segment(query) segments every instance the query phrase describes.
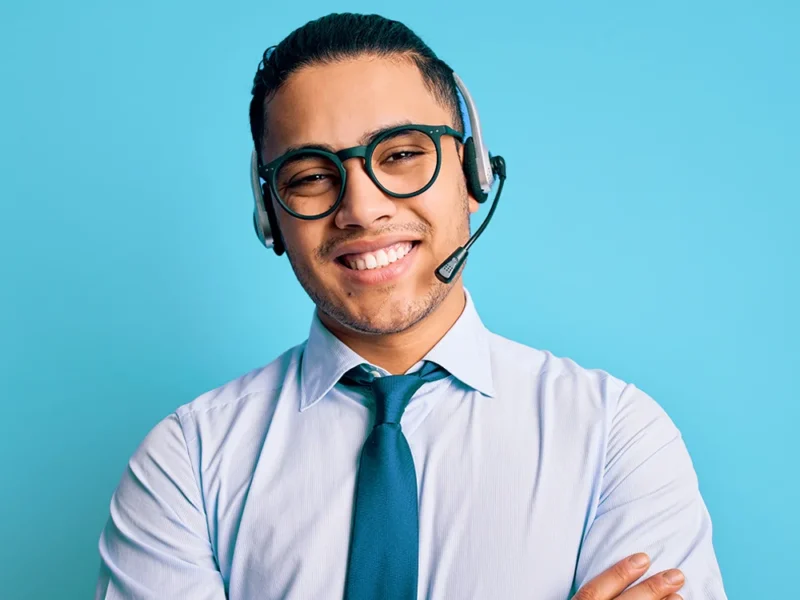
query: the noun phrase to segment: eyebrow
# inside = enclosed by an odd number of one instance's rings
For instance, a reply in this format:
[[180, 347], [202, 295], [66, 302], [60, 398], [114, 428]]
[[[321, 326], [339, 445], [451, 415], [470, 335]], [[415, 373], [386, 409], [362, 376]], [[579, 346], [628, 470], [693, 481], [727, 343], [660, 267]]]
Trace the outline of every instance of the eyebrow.
[[[359, 140], [359, 145], [367, 145], [380, 135], [396, 127], [413, 124], [410, 120], [406, 119], [374, 129], [363, 134]], [[306, 149], [320, 150], [335, 153], [337, 150], [333, 148], [330, 144], [320, 143], [309, 143], [305, 144], [293, 145], [287, 147], [282, 154], [285, 154], [299, 150], [308, 150]]]

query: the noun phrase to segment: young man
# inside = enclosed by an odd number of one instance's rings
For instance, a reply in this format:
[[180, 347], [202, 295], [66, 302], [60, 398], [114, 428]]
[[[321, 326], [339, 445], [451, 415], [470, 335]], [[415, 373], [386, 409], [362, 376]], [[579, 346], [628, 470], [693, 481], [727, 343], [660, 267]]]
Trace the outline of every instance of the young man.
[[317, 308], [307, 340], [270, 363], [184, 405], [153, 428], [134, 455], [111, 502], [111, 516], [99, 542], [102, 565], [96, 598], [279, 599], [503, 598], [637, 600], [688, 598], [722, 600], [725, 596], [711, 538], [711, 525], [686, 448], [670, 418], [644, 392], [609, 375], [494, 335], [482, 323], [459, 274], [446, 284], [434, 272], [470, 236], [469, 217], [479, 205], [463, 168], [469, 157], [453, 72], [407, 27], [377, 16], [331, 15], [298, 29], [265, 56], [252, 91], [251, 124], [272, 235]]

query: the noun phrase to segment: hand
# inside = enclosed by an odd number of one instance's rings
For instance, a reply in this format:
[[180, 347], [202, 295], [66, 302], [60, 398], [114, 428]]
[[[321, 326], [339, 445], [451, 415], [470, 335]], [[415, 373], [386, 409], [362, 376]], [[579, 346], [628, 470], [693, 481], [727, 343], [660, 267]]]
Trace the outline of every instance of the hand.
[[[640, 553], [627, 557], [593, 579], [579, 590], [572, 600], [682, 600], [682, 597], [675, 593], [684, 584], [684, 577], [680, 570], [672, 569], [655, 574], [632, 588], [625, 590], [625, 588], [638, 579], [646, 570], [650, 563], [648, 555]], [[641, 564], [635, 563], [636, 559], [641, 559]]]

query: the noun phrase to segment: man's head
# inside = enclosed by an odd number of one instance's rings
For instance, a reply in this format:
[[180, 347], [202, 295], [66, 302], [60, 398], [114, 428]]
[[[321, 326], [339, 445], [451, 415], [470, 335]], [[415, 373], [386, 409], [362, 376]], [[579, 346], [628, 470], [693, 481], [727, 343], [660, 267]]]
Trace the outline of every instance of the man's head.
[[[477, 203], [468, 193], [462, 168], [462, 148], [459, 135], [464, 129], [455, 82], [450, 68], [403, 24], [374, 15], [331, 15], [307, 24], [291, 34], [266, 56], [256, 76], [250, 110], [251, 128], [261, 165], [274, 166], [272, 203], [289, 260], [300, 282], [325, 318], [356, 332], [380, 334], [403, 331], [433, 312], [460, 281], [447, 285], [437, 280], [433, 270], [469, 237], [469, 213], [477, 209]], [[340, 154], [338, 162], [330, 153], [364, 145], [372, 160]], [[407, 124], [426, 126], [419, 129], [376, 138], [376, 132]], [[312, 146], [330, 154], [299, 152]], [[413, 194], [435, 174], [432, 183], [419, 194]], [[321, 218], [297, 218], [323, 213], [337, 204]]]

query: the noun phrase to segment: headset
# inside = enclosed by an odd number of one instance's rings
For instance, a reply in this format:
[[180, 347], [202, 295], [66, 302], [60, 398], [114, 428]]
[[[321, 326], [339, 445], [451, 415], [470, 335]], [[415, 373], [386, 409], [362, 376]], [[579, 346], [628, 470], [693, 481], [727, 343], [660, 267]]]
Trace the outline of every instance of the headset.
[[[496, 208], [506, 176], [505, 160], [500, 156], [491, 156], [483, 138], [477, 108], [465, 84], [457, 74], [453, 73], [454, 80], [465, 104], [471, 130], [471, 134], [464, 143], [463, 167], [469, 191], [480, 204], [485, 203], [489, 196], [496, 176], [499, 180], [498, 188], [489, 212], [485, 220], [464, 246], [457, 248], [435, 271], [437, 278], [444, 283], [450, 283], [455, 277], [466, 259], [468, 251], [487, 226]], [[259, 162], [258, 153], [255, 148], [251, 153], [250, 170], [251, 185], [254, 199], [253, 223], [259, 241], [267, 248], [273, 250], [278, 257], [285, 252], [285, 245], [280, 232], [277, 219], [270, 195], [269, 184], [262, 181], [258, 172]]]

